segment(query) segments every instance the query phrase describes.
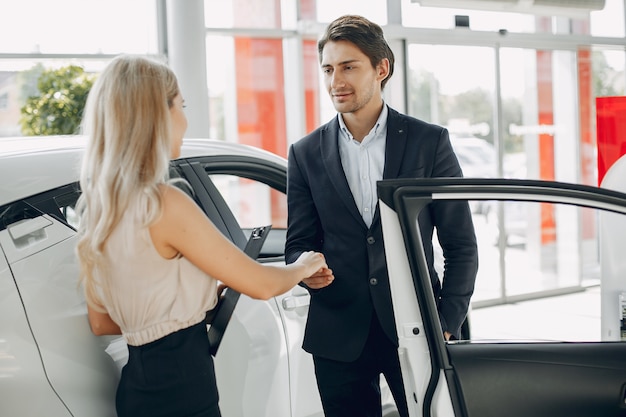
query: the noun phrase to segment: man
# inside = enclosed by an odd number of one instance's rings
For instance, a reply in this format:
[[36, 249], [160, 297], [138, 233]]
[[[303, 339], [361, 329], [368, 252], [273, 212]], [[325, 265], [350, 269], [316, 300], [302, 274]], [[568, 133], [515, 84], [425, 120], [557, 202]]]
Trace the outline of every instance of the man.
[[[288, 159], [288, 226], [286, 248], [286, 262], [293, 262], [303, 250], [316, 250], [323, 253], [332, 272], [309, 277], [301, 283], [312, 294], [303, 348], [313, 356], [318, 387], [326, 416], [380, 416], [382, 412], [379, 385], [380, 373], [386, 377], [401, 416], [408, 416], [397, 350], [398, 346], [376, 194], [376, 180], [392, 178], [437, 177], [460, 177], [462, 173], [445, 129], [401, 114], [390, 108], [383, 101], [382, 90], [393, 72], [394, 57], [379, 26], [360, 16], [343, 16], [331, 23], [318, 43], [319, 56], [326, 86], [338, 116], [291, 146]], [[431, 233], [436, 226], [446, 261], [442, 287], [432, 265], [432, 245], [425, 249], [429, 256], [434, 292], [437, 298], [445, 340], [458, 337], [473, 292], [477, 266], [476, 241], [470, 211], [466, 202], [447, 202], [431, 209], [420, 222]]]

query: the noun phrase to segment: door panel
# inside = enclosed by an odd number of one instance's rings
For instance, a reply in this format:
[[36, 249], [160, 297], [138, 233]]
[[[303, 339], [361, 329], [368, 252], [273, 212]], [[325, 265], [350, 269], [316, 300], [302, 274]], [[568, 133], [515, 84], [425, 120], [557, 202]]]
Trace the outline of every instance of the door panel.
[[49, 381], [67, 406], [75, 415], [88, 416], [115, 416], [115, 391], [118, 379], [117, 370], [114, 363], [105, 351], [109, 337], [97, 337], [90, 331], [87, 319], [87, 310], [81, 288], [77, 286], [78, 264], [74, 253], [76, 238], [72, 237], [16, 262], [11, 265], [21, 295], [27, 312], [30, 326], [37, 342]]
[[[46, 379], [46, 375], [42, 365], [37, 345], [31, 333], [26, 315], [10, 269], [6, 261], [2, 245], [0, 245], [0, 415], [6, 416], [13, 415], [35, 416], [42, 415], [54, 417], [67, 417], [71, 415], [57, 396]], [[36, 401], [29, 401], [28, 398], [36, 398]], [[0, 235], [8, 232], [2, 230]]]
[[512, 417], [552, 417], [556, 416], [581, 417], [601, 416], [606, 417], [626, 415], [624, 392], [626, 385], [626, 343], [613, 342], [609, 343], [550, 343], [452, 344], [447, 346], [451, 364], [458, 379], [469, 417], [507, 416]]
[[[408, 398], [416, 399], [411, 416], [572, 416], [576, 417], [626, 416], [626, 342], [601, 341], [599, 298], [602, 274], [598, 258], [603, 256], [596, 231], [599, 213], [610, 212], [619, 217], [626, 215], [626, 194], [580, 185], [526, 180], [418, 179], [381, 181], [379, 187], [385, 246], [400, 346], [408, 358], [402, 364]], [[510, 299], [510, 303], [529, 303], [529, 308], [515, 308], [524, 314], [514, 316], [505, 304], [498, 315], [484, 316], [480, 307], [470, 310], [471, 341], [444, 342], [430, 283], [430, 278], [422, 238], [429, 235], [419, 228], [418, 215], [435, 200], [471, 200], [495, 202], [505, 201], [504, 221], [494, 230], [475, 216], [474, 220], [479, 247], [479, 271], [476, 284], [477, 290], [500, 270], [489, 267], [491, 263], [509, 262], [505, 270], [516, 270], [510, 281], [520, 286], [549, 285], [549, 291], [537, 291], [522, 298]], [[506, 213], [524, 221], [522, 239], [510, 244], [504, 241], [502, 231], [506, 231]], [[592, 304], [567, 304], [553, 289], [555, 283], [561, 292], [584, 291], [594, 300]], [[550, 240], [545, 238], [539, 205], [551, 204]], [[507, 256], [502, 260], [493, 249], [505, 245]], [[534, 209], [515, 214], [518, 207], [525, 204], [535, 205]], [[620, 228], [606, 228], [605, 234], [619, 233]], [[541, 310], [537, 297], [543, 297]]]

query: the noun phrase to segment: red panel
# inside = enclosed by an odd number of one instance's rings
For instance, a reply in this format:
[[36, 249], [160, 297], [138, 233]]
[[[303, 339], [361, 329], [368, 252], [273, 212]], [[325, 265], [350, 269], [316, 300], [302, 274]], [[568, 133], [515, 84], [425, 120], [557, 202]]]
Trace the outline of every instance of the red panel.
[[613, 164], [618, 159], [626, 153], [626, 97], [597, 97], [596, 102], [597, 136], [598, 158], [597, 162], [598, 166], [598, 184], [600, 184], [607, 171]]
[[259, 147], [286, 157], [286, 131], [282, 50], [282, 41], [278, 39], [263, 39], [235, 38], [236, 55], [235, 64], [236, 76], [239, 142]]
[[319, 60], [316, 41], [308, 40], [303, 41], [303, 54], [305, 98], [305, 104], [306, 118], [305, 123], [306, 133], [310, 132], [319, 126], [320, 122], [320, 118], [319, 111], [320, 107], [319, 100]]
[[[281, 39], [263, 39], [235, 38], [235, 63], [237, 94], [237, 110], [239, 142], [261, 148], [286, 157], [287, 151], [284, 90], [283, 55], [282, 43]], [[285, 197], [276, 192], [271, 192], [271, 214], [273, 227], [285, 227], [287, 215]]]
[[316, 6], [317, 0], [299, 0], [300, 18], [304, 20], [309, 20], [316, 21], [317, 19]]
[[[552, 53], [549, 51], [537, 51], [537, 62], [538, 116], [538, 124], [550, 126], [554, 125], [552, 82]], [[545, 180], [555, 180], [554, 159], [554, 143], [553, 136], [549, 134], [539, 134], [539, 178]], [[541, 204], [541, 244], [550, 243], [556, 241], [556, 233], [554, 207], [549, 204]]]

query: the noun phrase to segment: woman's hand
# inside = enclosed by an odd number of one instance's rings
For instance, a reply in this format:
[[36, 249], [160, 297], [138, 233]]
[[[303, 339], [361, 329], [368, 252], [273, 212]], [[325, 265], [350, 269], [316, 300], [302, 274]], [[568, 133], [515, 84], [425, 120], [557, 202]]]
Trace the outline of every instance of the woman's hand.
[[[317, 269], [311, 269], [313, 272], [301, 281], [308, 287], [312, 289], [319, 289], [329, 285], [334, 281], [334, 276], [331, 269], [329, 269], [322, 254], [321, 253], [309, 251], [310, 252], [303, 252], [295, 263], [310, 263], [311, 268], [317, 267]], [[323, 262], [323, 264], [319, 264], [320, 258]]]
[[324, 257], [322, 253], [311, 251], [306, 251], [301, 254], [294, 264], [296, 265], [300, 265], [305, 267], [305, 271], [304, 275], [308, 277], [309, 276], [318, 272], [324, 268], [328, 268]]

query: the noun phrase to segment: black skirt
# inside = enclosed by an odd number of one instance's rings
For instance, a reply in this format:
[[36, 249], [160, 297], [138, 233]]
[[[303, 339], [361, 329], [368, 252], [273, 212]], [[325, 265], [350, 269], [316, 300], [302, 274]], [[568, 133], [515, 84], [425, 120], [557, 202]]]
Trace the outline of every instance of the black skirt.
[[116, 408], [119, 417], [220, 417], [217, 388], [213, 360], [209, 352], [209, 345], [205, 321], [176, 332], [148, 344], [140, 346], [128, 346], [129, 354], [128, 362], [123, 368], [116, 398]]

